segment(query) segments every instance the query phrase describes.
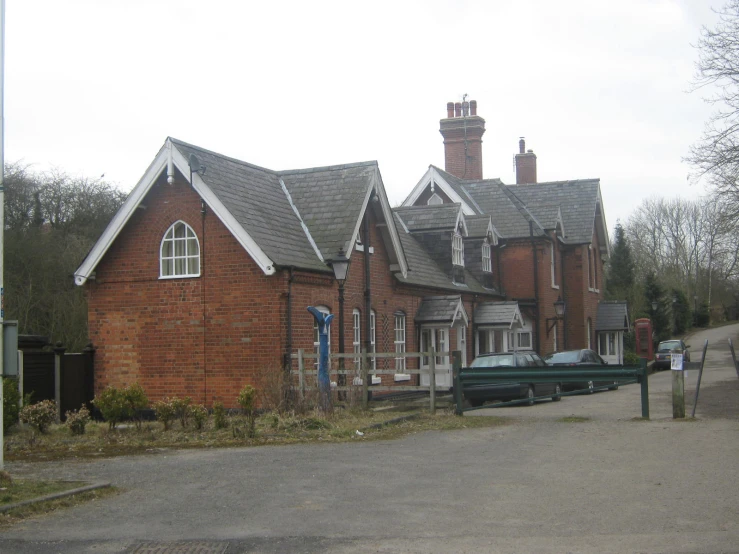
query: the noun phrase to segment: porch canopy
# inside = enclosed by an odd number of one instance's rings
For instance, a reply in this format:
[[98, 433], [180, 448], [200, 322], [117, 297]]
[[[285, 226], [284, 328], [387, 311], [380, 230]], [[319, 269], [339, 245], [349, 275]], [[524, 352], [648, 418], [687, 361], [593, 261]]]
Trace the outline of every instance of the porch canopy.
[[462, 301], [461, 295], [450, 295], [446, 296], [440, 296], [424, 297], [421, 302], [415, 317], [416, 322], [422, 324], [436, 324], [441, 325], [445, 324], [452, 326], [461, 324], [467, 327], [469, 318]]
[[523, 318], [517, 301], [501, 301], [499, 302], [485, 302], [480, 304], [475, 307], [474, 316], [474, 323], [479, 327], [492, 327], [502, 329], [521, 329], [523, 326]]
[[598, 305], [595, 328], [595, 332], [618, 331], [629, 331], [629, 325], [627, 307], [627, 301], [601, 301]]

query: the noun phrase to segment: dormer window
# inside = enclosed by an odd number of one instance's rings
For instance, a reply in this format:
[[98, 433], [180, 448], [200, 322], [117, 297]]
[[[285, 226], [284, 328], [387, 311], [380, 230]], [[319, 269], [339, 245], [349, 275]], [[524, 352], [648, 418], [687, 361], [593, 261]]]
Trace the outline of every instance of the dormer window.
[[485, 238], [482, 245], [482, 271], [488, 273], [492, 273], [491, 254], [491, 249], [490, 244], [488, 238]]
[[440, 205], [444, 203], [442, 198], [437, 194], [433, 193], [427, 202], [427, 205]]
[[458, 266], [464, 266], [464, 255], [462, 235], [458, 232], [455, 232], [452, 236], [452, 245], [453, 261], [453, 265]]

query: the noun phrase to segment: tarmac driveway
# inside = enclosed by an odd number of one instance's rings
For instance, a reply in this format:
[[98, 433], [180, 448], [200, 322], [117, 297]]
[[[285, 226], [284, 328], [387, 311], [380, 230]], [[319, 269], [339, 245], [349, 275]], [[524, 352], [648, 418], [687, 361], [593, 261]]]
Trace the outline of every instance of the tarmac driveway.
[[[739, 413], [729, 410], [713, 417], [700, 404], [708, 390], [731, 391], [727, 384], [738, 381], [727, 353], [711, 346], [739, 333], [739, 325], [712, 331], [696, 421], [672, 421], [669, 370], [650, 377], [651, 421], [640, 421], [639, 385], [525, 407], [471, 412], [465, 418], [486, 412], [512, 419], [512, 424], [497, 428], [415, 434], [396, 441], [354, 443], [173, 452], [79, 463], [47, 464], [7, 464], [10, 473], [92, 481], [107, 480], [124, 490], [121, 495], [19, 524], [0, 535], [0, 552], [135, 552], [140, 553], [235, 552], [413, 552], [661, 552], [739, 552], [739, 484]], [[704, 339], [690, 338], [694, 361]], [[577, 423], [561, 421], [570, 414], [590, 419]], [[688, 392], [696, 376], [688, 376]]]

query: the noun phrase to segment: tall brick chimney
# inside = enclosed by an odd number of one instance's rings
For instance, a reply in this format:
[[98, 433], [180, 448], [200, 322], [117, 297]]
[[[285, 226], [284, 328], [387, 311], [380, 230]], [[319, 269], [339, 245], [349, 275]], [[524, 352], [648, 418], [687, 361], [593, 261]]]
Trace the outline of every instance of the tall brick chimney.
[[445, 154], [445, 171], [461, 179], [476, 180], [482, 180], [482, 136], [485, 131], [485, 120], [477, 115], [477, 102], [473, 100], [455, 103], [447, 102], [447, 118], [440, 120], [440, 132], [444, 138]]
[[519, 153], [515, 155], [516, 179], [516, 184], [520, 184], [537, 183], [537, 167], [536, 156], [532, 150], [525, 151], [525, 142], [524, 137], [521, 137], [519, 141]]

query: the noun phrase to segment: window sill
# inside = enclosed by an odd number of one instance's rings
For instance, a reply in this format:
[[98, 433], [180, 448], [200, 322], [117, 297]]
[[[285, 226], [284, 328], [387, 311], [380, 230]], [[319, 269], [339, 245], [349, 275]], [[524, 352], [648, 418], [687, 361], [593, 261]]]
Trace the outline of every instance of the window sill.
[[161, 275], [159, 277], [160, 280], [183, 279], [192, 278], [198, 278], [202, 275], [198, 274], [188, 274], [186, 275], [171, 275], [167, 276]]
[[408, 374], [395, 374], [394, 377], [394, 381], [397, 382], [406, 381], [410, 381], [412, 375]]
[[[364, 252], [364, 245], [359, 244], [355, 244], [355, 250], [359, 251]], [[374, 248], [375, 247], [371, 246], [369, 248], [369, 253], [372, 254], [374, 253]]]

